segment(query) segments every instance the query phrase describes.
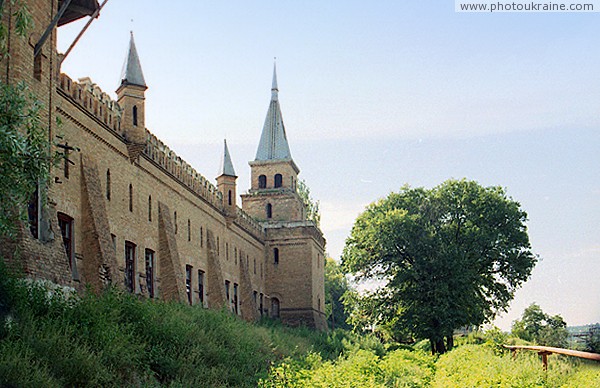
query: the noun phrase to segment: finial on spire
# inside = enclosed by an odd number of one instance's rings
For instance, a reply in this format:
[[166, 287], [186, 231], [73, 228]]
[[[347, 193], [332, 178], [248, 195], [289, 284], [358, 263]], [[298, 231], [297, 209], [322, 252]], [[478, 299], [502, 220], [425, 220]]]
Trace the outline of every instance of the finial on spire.
[[276, 58], [275, 56], [274, 61], [273, 75], [272, 84], [272, 90], [271, 88], [272, 94], [272, 101], [276, 101], [278, 98], [278, 87], [277, 83], [276, 64]]

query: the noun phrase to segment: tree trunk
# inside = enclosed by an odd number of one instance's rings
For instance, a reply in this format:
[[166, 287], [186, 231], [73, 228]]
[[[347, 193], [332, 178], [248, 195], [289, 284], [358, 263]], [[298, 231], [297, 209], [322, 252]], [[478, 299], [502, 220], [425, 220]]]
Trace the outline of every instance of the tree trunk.
[[447, 347], [447, 351], [449, 351], [453, 349], [454, 343], [453, 335], [448, 335], [446, 338]]
[[439, 339], [430, 339], [430, 342], [432, 355], [440, 354], [444, 354], [446, 352], [446, 348], [444, 343], [444, 339], [443, 337]]
[[445, 343], [443, 338], [436, 340], [436, 350], [438, 354], [444, 354], [446, 351]]

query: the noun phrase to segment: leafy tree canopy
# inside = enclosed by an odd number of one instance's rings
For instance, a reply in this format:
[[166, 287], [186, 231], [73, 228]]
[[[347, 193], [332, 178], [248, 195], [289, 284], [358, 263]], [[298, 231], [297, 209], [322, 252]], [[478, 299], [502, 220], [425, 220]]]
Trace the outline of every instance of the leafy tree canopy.
[[527, 307], [524, 311], [521, 319], [514, 322], [512, 328], [512, 334], [524, 340], [547, 346], [560, 347], [566, 347], [568, 344], [568, 338], [569, 334], [567, 330], [567, 325], [563, 318], [559, 315], [551, 316], [543, 312], [539, 305], [534, 303]]
[[537, 260], [531, 249], [525, 224], [527, 216], [518, 203], [510, 198], [501, 187], [483, 187], [476, 182], [464, 180], [447, 180], [433, 189], [403, 187], [398, 193], [392, 193], [386, 198], [373, 203], [357, 218], [346, 244], [342, 257], [342, 265], [360, 280], [378, 280], [384, 285], [363, 297], [369, 300], [362, 304], [374, 306], [369, 316], [374, 324], [396, 321], [396, 325], [409, 331], [418, 338], [429, 338], [434, 353], [445, 353], [444, 337], [448, 340], [447, 346], [452, 347], [452, 335], [455, 329], [467, 326], [477, 326], [491, 320], [499, 310], [505, 310], [515, 291], [529, 276]]

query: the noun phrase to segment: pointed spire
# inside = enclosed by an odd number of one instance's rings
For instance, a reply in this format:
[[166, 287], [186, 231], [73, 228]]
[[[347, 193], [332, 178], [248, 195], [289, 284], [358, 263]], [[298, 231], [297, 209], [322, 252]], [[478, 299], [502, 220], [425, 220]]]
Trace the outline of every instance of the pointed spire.
[[147, 87], [144, 78], [139, 58], [137, 53], [132, 30], [131, 34], [128, 52], [123, 67], [121, 77], [121, 85], [127, 85], [125, 84]]
[[271, 100], [269, 106], [255, 160], [259, 161], [272, 160], [292, 160], [278, 99], [278, 91], [276, 71], [276, 67], [274, 63]]
[[276, 72], [276, 62], [274, 61], [273, 75], [272, 86], [271, 90], [272, 96], [271, 100], [273, 101], [277, 101], [278, 97], [277, 75]]
[[219, 172], [219, 176], [223, 175], [236, 177], [236, 173], [235, 173], [233, 165], [228, 148], [226, 140], [224, 140], [224, 149], [221, 161]]

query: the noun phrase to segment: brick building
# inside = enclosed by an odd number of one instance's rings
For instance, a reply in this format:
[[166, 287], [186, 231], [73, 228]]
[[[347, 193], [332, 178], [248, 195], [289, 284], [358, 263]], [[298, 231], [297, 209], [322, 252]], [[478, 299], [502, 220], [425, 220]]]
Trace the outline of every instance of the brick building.
[[29, 206], [29, 224], [22, 225], [15, 239], [1, 242], [0, 252], [11, 265], [17, 266], [32, 278], [42, 278], [81, 289], [89, 286], [97, 290], [111, 283], [130, 292], [152, 298], [171, 299], [212, 308], [225, 307], [246, 319], [253, 320], [265, 314], [293, 325], [303, 324], [321, 329], [325, 328], [324, 303], [324, 237], [316, 224], [306, 218], [306, 206], [297, 191], [298, 168], [292, 159], [279, 106], [276, 74], [274, 69], [271, 99], [255, 159], [250, 162], [251, 188], [242, 196], [242, 208], [236, 207], [237, 177], [225, 142], [219, 175], [214, 185], [160, 141], [145, 126], [145, 92], [147, 87], [132, 34], [120, 85], [113, 100], [87, 77], [75, 81], [60, 72], [61, 55], [56, 52], [56, 29], [81, 17], [92, 15], [98, 7], [97, 0], [24, 0], [34, 20], [34, 26], [24, 38], [14, 33], [13, 4], [6, 2], [2, 23], [8, 28], [8, 55], [0, 63], [2, 82], [13, 84], [24, 81], [42, 105], [41, 121], [64, 158], [53, 170], [50, 187], [40, 187]]

